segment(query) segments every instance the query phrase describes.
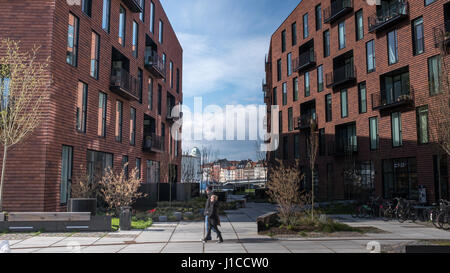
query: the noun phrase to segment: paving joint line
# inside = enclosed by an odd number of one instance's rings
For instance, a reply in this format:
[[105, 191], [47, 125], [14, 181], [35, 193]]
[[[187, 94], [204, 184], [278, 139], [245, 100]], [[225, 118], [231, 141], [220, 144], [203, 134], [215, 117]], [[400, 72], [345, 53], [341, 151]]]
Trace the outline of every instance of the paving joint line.
[[170, 242], [170, 241], [172, 238], [175, 232], [179, 225], [179, 222], [177, 222], [177, 224], [173, 230], [170, 237], [169, 238], [165, 244], [158, 253], [162, 253], [162, 252], [167, 246]]

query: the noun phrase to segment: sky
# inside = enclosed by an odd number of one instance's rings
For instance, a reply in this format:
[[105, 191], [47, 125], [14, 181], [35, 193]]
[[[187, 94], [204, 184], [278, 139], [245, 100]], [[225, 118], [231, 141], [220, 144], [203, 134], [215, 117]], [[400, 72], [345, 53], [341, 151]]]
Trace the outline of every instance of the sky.
[[[265, 75], [264, 68], [264, 60], [269, 48], [271, 35], [298, 4], [300, 0], [285, 0], [279, 1], [266, 0], [160, 0], [183, 48], [183, 105], [194, 111], [194, 97], [202, 98], [203, 109], [209, 105], [216, 105], [224, 109], [226, 105], [263, 105], [262, 81]], [[189, 140], [183, 135], [183, 151], [189, 151], [193, 146], [203, 147], [207, 146], [215, 150], [218, 158], [226, 158], [230, 160], [257, 159], [256, 145], [255, 141], [239, 141]], [[212, 115], [202, 124], [222, 124], [224, 117], [219, 115]], [[185, 118], [183, 128], [187, 128], [192, 124], [199, 124]], [[238, 126], [244, 127], [248, 126], [248, 122], [238, 122]]]

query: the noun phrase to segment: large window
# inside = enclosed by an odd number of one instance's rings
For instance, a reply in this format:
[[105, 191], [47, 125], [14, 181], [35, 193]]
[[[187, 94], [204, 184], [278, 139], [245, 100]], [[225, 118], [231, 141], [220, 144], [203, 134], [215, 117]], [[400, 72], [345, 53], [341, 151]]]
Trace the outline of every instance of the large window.
[[329, 30], [325, 30], [323, 34], [323, 45], [324, 57], [326, 57], [330, 56], [330, 35]]
[[98, 34], [94, 32], [92, 32], [91, 47], [91, 57], [90, 64], [91, 62], [90, 70], [90, 74], [92, 78], [98, 79], [99, 69], [99, 64], [100, 44], [100, 38]]
[[402, 146], [402, 131], [401, 114], [400, 112], [396, 112], [391, 114], [391, 121], [392, 139], [392, 143], [393, 147], [398, 147]]
[[346, 47], [346, 40], [345, 25], [345, 21], [344, 21], [340, 23], [339, 22], [338, 29], [338, 35], [339, 45], [339, 49], [342, 49]]
[[138, 91], [139, 103], [142, 103], [143, 91], [143, 72], [139, 67], [138, 70], [137, 76], [138, 84]]
[[322, 13], [321, 6], [320, 4], [315, 7], [316, 30], [320, 30], [322, 27]]
[[283, 131], [283, 123], [282, 112], [280, 109], [279, 114], [279, 133], [280, 135]]
[[358, 41], [364, 38], [364, 34], [363, 17], [363, 13], [362, 9], [358, 11], [357, 11], [355, 15], [356, 29], [356, 40]]
[[119, 16], [119, 30], [118, 39], [119, 43], [123, 46], [125, 46], [125, 42], [126, 24], [126, 13], [125, 9], [121, 6], [120, 5]]
[[288, 136], [283, 136], [283, 159], [286, 160], [289, 158], [289, 140]]
[[164, 30], [164, 26], [162, 20], [159, 20], [159, 43], [162, 44], [163, 44]]
[[141, 177], [141, 173], [142, 171], [141, 164], [141, 158], [136, 158], [136, 165], [137, 173], [137, 177], [140, 181]]
[[309, 35], [308, 18], [308, 13], [307, 13], [303, 15], [303, 37], [304, 39], [308, 37]]
[[287, 74], [289, 77], [292, 73], [292, 53], [288, 53], [287, 58]]
[[378, 138], [378, 118], [376, 117], [371, 117], [373, 118], [369, 118], [369, 122], [370, 138], [370, 150], [377, 150], [378, 148], [379, 139]]
[[366, 43], [366, 59], [367, 69], [367, 73], [371, 73], [371, 72], [375, 71], [376, 64], [375, 59], [375, 55], [374, 40], [372, 40]]
[[277, 62], [277, 80], [280, 81], [281, 81], [281, 80], [282, 74], [281, 76], [282, 71], [281, 71], [282, 69], [281, 60], [280, 58]]
[[106, 127], [107, 107], [107, 96], [105, 93], [101, 92], [99, 94], [98, 117], [98, 136], [102, 137], [106, 137]]
[[88, 87], [85, 83], [81, 82], [78, 82], [77, 97], [76, 119], [76, 129], [80, 132], [85, 133], [86, 131], [86, 125], [87, 103], [87, 97]]
[[348, 124], [340, 125], [336, 126], [335, 130], [336, 134], [335, 136], [336, 144], [337, 146], [335, 148], [337, 153], [342, 154], [346, 154], [349, 152], [358, 152], [357, 143], [356, 125], [354, 122]]
[[115, 125], [115, 137], [116, 141], [121, 142], [122, 142], [122, 135], [123, 117], [123, 104], [121, 101], [117, 100], [116, 102], [116, 106]]
[[132, 46], [132, 50], [133, 56], [137, 58], [138, 56], [138, 40], [139, 34], [138, 23], [135, 21], [133, 21], [133, 31]]
[[291, 26], [291, 34], [292, 46], [295, 46], [297, 43], [297, 25], [295, 21]]
[[281, 34], [282, 38], [282, 52], [285, 52], [286, 50], [286, 30], [283, 30]]
[[324, 86], [323, 69], [323, 65], [319, 65], [317, 69], [317, 84], [318, 92], [320, 92], [324, 90]]
[[387, 36], [388, 44], [388, 57], [389, 65], [394, 64], [398, 62], [398, 45], [397, 34], [397, 30], [392, 30], [394, 31], [389, 32]]
[[277, 101], [277, 87], [274, 87], [273, 90], [273, 105], [277, 105], [278, 104]]
[[289, 109], [288, 107], [288, 131], [292, 131], [293, 129], [293, 110], [291, 106]]
[[305, 97], [311, 96], [310, 95], [310, 75], [308, 70], [306, 73], [305, 71], [304, 78], [304, 83]]
[[152, 78], [149, 77], [148, 80], [148, 110], [152, 111], [153, 109], [153, 82]]
[[331, 94], [327, 94], [325, 97], [326, 111], [326, 122], [331, 122], [332, 120], [332, 96]]
[[421, 106], [423, 107], [418, 107], [416, 111], [417, 118], [417, 123], [418, 143], [421, 144], [425, 144], [429, 142], [428, 125], [428, 106]]
[[[167, 72], [166, 59], [166, 55], [164, 52], [162, 55], [162, 60], [164, 71], [165, 74]], [[164, 76], [163, 81], [166, 82], [166, 78]]]
[[145, 16], [145, 0], [140, 0], [140, 5], [142, 9], [142, 12], [140, 12], [139, 17], [142, 22], [144, 22]]
[[293, 80], [293, 101], [297, 101], [298, 99], [298, 90], [299, 92], [298, 85], [298, 79], [296, 76]]
[[123, 156], [122, 157], [122, 169], [124, 172], [125, 178], [129, 179], [128, 178], [129, 176], [129, 167], [128, 163], [129, 163], [128, 157], [129, 156], [125, 155]]
[[130, 145], [135, 145], [136, 141], [136, 109], [132, 107], [130, 109]]
[[424, 35], [423, 18], [421, 17], [412, 21], [413, 49], [413, 53], [414, 55], [418, 55], [424, 52]]
[[147, 161], [147, 169], [146, 173], [147, 173], [146, 179], [146, 183], [159, 183], [160, 181], [160, 163], [156, 161], [148, 160]]
[[77, 66], [78, 46], [78, 39], [79, 21], [78, 17], [74, 16], [71, 12], [69, 15], [68, 30], [66, 61], [69, 64], [73, 66]]
[[341, 117], [344, 118], [348, 117], [348, 100], [347, 89], [343, 89], [340, 94], [341, 96]]
[[173, 78], [174, 72], [173, 74], [174, 70], [173, 67], [173, 63], [171, 60], [169, 63], [169, 80], [170, 88], [173, 88], [174, 86], [174, 82]]
[[92, 0], [82, 0], [82, 11], [87, 15], [90, 17], [91, 17], [92, 13]]
[[154, 28], [155, 12], [155, 5], [152, 0], [150, 6], [150, 32], [153, 33], [154, 33]]
[[73, 158], [73, 147], [63, 145], [62, 148], [61, 172], [60, 195], [60, 203], [62, 204], [66, 204], [68, 199], [70, 195], [70, 188], [72, 181]]
[[428, 59], [428, 75], [429, 89], [430, 95], [435, 95], [439, 93], [441, 93], [441, 59], [440, 54], [435, 56]]
[[[10, 82], [10, 78], [7, 77], [9, 76], [4, 76], [0, 75], [0, 89], [1, 101], [0, 110], [2, 110], [7, 109], [9, 100], [9, 94]], [[1, 64], [0, 67], [1, 69]]]
[[282, 86], [282, 95], [283, 105], [287, 105], [287, 84], [285, 81]]
[[363, 82], [358, 85], [358, 86], [359, 112], [360, 114], [368, 112], [367, 111], [367, 99], [366, 88], [366, 84], [367, 83]]
[[409, 72], [405, 71], [403, 72], [401, 71], [394, 74], [386, 75], [381, 76], [381, 86], [382, 104], [391, 104], [397, 102], [400, 97], [404, 95], [410, 95], [409, 88]]
[[113, 154], [88, 150], [86, 156], [87, 162], [86, 167], [87, 165], [87, 172], [90, 179], [96, 181], [100, 180], [105, 174], [108, 168], [113, 168]]
[[157, 105], [158, 107], [158, 115], [161, 115], [162, 111], [162, 86], [158, 84], [158, 103], [157, 101], [158, 105]]
[[391, 159], [383, 160], [383, 182], [384, 198], [388, 198], [399, 197], [406, 198], [412, 200], [418, 200], [418, 190], [417, 167], [416, 158], [402, 158], [400, 159]]
[[299, 134], [295, 134], [294, 137], [294, 155], [295, 159], [299, 159], [300, 157], [300, 136]]
[[325, 128], [321, 128], [323, 129], [319, 129], [319, 133], [318, 137], [319, 143], [319, 155], [324, 157], [326, 148], [325, 143], [326, 145], [325, 136]]
[[441, 199], [445, 199], [447, 200], [450, 198], [448, 186], [448, 167], [447, 154], [441, 154], [440, 156], [436, 155], [433, 156], [433, 167], [434, 179], [435, 199], [437, 200]]
[[109, 33], [110, 31], [110, 16], [111, 0], [103, 0], [103, 4], [102, 21], [102, 29]]

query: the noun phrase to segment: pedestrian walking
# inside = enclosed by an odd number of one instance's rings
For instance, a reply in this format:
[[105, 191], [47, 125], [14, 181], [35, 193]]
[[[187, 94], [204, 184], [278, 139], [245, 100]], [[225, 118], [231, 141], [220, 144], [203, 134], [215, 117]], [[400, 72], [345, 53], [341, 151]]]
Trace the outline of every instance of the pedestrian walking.
[[217, 235], [218, 240], [217, 243], [222, 243], [223, 241], [220, 230], [219, 231], [218, 226], [220, 226], [220, 219], [218, 211], [218, 203], [219, 205], [218, 196], [216, 195], [211, 195], [210, 200], [209, 207], [207, 211], [205, 212], [208, 216], [208, 226], [207, 233], [204, 240], [202, 241], [205, 243], [209, 240], [211, 240], [211, 231], [213, 230]]

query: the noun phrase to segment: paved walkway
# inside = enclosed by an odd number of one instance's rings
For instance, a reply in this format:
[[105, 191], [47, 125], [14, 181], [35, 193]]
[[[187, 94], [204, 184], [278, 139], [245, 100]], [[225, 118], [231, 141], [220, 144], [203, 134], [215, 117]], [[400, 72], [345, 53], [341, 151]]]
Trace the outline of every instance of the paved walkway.
[[402, 244], [423, 239], [445, 239], [450, 240], [450, 232], [444, 231], [414, 223], [385, 222], [380, 220], [356, 220], [346, 215], [333, 216], [341, 221], [353, 226], [373, 226], [388, 232], [384, 233], [364, 234], [359, 237], [337, 238], [297, 238], [275, 239], [257, 234], [255, 219], [260, 215], [274, 210], [273, 205], [249, 203], [246, 208], [228, 212], [226, 216], [221, 217], [221, 228], [225, 242], [217, 245], [214, 240], [205, 244], [200, 241], [204, 234], [203, 222], [156, 223], [146, 230], [142, 231], [125, 231], [110, 233], [45, 233], [35, 236], [27, 234], [8, 234], [0, 236], [0, 241], [8, 239], [13, 253], [25, 252], [30, 253], [59, 253], [63, 252], [104, 253], [340, 253], [368, 253], [367, 244], [372, 241], [378, 241], [382, 246]]

